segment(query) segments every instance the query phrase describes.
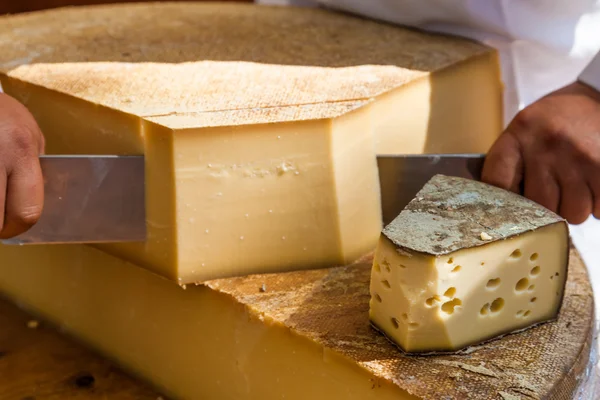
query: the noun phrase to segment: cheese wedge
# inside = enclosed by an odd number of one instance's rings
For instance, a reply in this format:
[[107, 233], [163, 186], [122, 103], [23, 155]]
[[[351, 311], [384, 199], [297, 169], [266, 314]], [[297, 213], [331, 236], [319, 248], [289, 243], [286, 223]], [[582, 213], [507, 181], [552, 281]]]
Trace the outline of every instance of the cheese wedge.
[[502, 117], [502, 88], [496, 51], [477, 43], [400, 28], [320, 10], [227, 4], [154, 3], [70, 8], [0, 18], [0, 77], [4, 90], [25, 104], [32, 112], [46, 136], [48, 154], [143, 154], [146, 159], [147, 217], [148, 239], [143, 243], [98, 245], [100, 249], [138, 264], [182, 284], [235, 275], [312, 268], [348, 263], [375, 247], [382, 226], [375, 154], [385, 152], [486, 151], [500, 132]]
[[[51, 320], [64, 332], [72, 335], [174, 399], [188, 400], [307, 400], [384, 400], [464, 398], [491, 399], [500, 398], [500, 392], [515, 396], [525, 390], [531, 397], [554, 400], [571, 398], [588, 363], [593, 335], [594, 310], [592, 292], [585, 268], [575, 251], [572, 255], [565, 302], [558, 321], [472, 349], [467, 354], [458, 356], [411, 357], [404, 354], [370, 326], [368, 314], [371, 259], [346, 267], [225, 279], [183, 287], [90, 246], [53, 246], [0, 246], [0, 291], [31, 311], [42, 321]], [[7, 344], [3, 363], [11, 365], [15, 376], [27, 376], [13, 365], [16, 350]]]
[[383, 230], [372, 268], [370, 314], [371, 322], [390, 339], [407, 352], [453, 351], [556, 318], [562, 302], [567, 274], [569, 238], [567, 222], [538, 204], [515, 194], [483, 183], [460, 178], [437, 175], [429, 181], [400, 215]]

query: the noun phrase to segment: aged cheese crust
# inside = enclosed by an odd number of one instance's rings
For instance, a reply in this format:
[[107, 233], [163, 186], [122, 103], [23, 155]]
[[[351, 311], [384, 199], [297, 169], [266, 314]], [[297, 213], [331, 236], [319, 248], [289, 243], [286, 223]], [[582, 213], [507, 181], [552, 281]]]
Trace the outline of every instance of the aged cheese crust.
[[566, 221], [555, 213], [528, 199], [511, 192], [475, 180], [439, 175], [432, 178], [398, 216], [387, 226], [383, 229], [383, 234], [402, 251], [423, 253], [435, 256], [445, 255], [458, 250], [480, 246], [506, 239], [552, 224], [561, 223], [566, 225]]
[[[216, 3], [182, 2], [76, 7], [0, 18], [0, 80], [6, 92], [28, 106], [45, 135], [48, 154], [145, 154], [148, 239], [144, 242], [97, 245], [102, 249], [183, 284], [237, 275], [319, 267], [350, 262], [374, 247], [381, 230], [380, 205], [375, 155], [382, 151], [485, 151], [501, 129], [501, 89], [496, 50], [464, 39], [435, 35], [322, 10]], [[457, 136], [448, 141], [446, 125], [453, 125]], [[289, 173], [278, 174], [282, 164]], [[395, 127], [406, 126], [401, 136]], [[457, 140], [468, 135], [473, 140]], [[453, 94], [461, 90], [460, 100]], [[251, 195], [253, 201], [241, 201]]]

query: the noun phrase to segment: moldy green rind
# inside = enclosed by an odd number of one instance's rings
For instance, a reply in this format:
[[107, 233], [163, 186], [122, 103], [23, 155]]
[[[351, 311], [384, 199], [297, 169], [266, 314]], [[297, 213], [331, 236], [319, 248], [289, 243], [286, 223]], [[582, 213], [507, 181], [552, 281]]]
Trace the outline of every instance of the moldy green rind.
[[515, 193], [473, 180], [442, 175], [435, 175], [397, 217], [381, 231], [395, 245], [408, 251], [417, 252], [438, 256], [447, 254], [461, 249], [479, 246], [506, 239], [556, 223], [567, 223], [564, 219], [537, 203]]

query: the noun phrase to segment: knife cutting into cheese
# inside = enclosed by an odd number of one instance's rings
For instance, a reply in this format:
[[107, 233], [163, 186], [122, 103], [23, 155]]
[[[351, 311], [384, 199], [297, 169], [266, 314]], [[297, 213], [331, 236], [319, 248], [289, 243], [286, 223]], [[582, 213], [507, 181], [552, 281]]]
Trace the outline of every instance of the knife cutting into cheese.
[[[38, 223], [25, 233], [1, 242], [8, 244], [89, 243], [125, 242], [145, 241], [146, 237], [144, 156], [91, 155], [64, 156], [58, 155], [46, 155], [40, 157], [45, 189], [44, 209]], [[428, 180], [436, 174], [442, 174], [480, 180], [485, 154], [428, 154], [424, 155], [385, 155], [377, 157], [381, 194], [383, 221], [386, 225], [407, 205]]]
[[380, 185], [383, 223], [387, 225], [397, 216], [434, 175], [440, 174], [480, 180], [485, 158], [485, 154], [427, 154], [423, 155], [386, 155], [377, 157]]

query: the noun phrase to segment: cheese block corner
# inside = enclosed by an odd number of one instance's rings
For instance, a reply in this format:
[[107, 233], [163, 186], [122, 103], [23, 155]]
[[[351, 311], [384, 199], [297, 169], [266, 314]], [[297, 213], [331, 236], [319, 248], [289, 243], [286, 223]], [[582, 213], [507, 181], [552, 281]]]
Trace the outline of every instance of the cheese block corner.
[[486, 151], [501, 131], [502, 91], [496, 50], [472, 41], [421, 32], [322, 10], [213, 2], [209, 3], [145, 3], [75, 7], [0, 17], [0, 78], [4, 91], [28, 106], [45, 134], [48, 154], [101, 154], [144, 155], [146, 159], [146, 202], [148, 239], [143, 243], [105, 244], [96, 247], [182, 284], [232, 276], [314, 268], [348, 263], [376, 248], [382, 222], [376, 155], [381, 153], [462, 152]]
[[566, 221], [538, 204], [511, 192], [468, 179], [436, 175], [422, 189], [393, 222], [384, 228], [376, 251], [371, 278], [370, 318], [374, 326], [406, 352], [452, 352], [557, 318], [562, 303], [568, 267], [569, 233]]

